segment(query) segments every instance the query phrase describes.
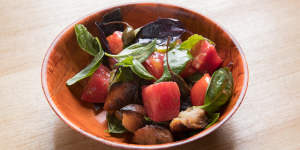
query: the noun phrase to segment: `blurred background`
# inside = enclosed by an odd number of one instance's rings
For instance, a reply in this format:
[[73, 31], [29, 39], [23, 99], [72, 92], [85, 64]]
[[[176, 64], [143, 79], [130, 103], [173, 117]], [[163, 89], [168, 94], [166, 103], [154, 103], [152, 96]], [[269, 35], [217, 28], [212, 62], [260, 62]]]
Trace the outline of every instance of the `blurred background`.
[[[249, 67], [250, 75], [249, 86], [243, 103], [234, 116], [223, 126], [213, 133], [198, 141], [174, 149], [244, 149], [300, 149], [300, 68], [300, 0], [215, 0], [207, 1], [185, 0], [178, 1], [170, 0], [165, 0], [164, 3], [176, 5], [196, 11], [210, 18], [224, 26], [237, 39], [244, 51]], [[38, 149], [75, 150], [114, 149], [85, 137], [74, 131], [60, 120], [50, 108], [42, 92], [40, 78], [40, 71], [43, 57], [54, 38], [66, 27], [76, 20], [90, 13], [112, 6], [128, 3], [139, 2], [131, 0], [101, 0], [54, 0], [50, 1], [42, 0], [0, 0], [0, 115], [0, 149]]]

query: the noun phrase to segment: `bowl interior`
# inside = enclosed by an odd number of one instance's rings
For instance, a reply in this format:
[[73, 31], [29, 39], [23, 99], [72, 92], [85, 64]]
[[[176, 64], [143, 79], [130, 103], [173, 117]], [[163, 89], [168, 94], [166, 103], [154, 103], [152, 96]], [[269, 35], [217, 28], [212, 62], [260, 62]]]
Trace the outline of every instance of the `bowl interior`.
[[92, 58], [87, 54], [81, 50], [77, 43], [74, 31], [74, 24], [83, 23], [95, 37], [98, 33], [94, 22], [100, 20], [103, 15], [106, 12], [115, 8], [121, 8], [122, 15], [124, 20], [136, 28], [145, 24], [158, 18], [176, 18], [182, 21], [186, 28], [191, 31], [202, 35], [210, 39], [216, 43], [217, 51], [224, 60], [224, 67], [232, 62], [233, 66], [232, 70], [234, 81], [234, 93], [224, 112], [217, 123], [211, 127], [185, 140], [167, 144], [162, 144], [161, 147], [166, 146], [173, 146], [197, 139], [211, 132], [222, 124], [235, 112], [242, 100], [247, 87], [248, 76], [247, 65], [239, 47], [229, 34], [211, 20], [197, 13], [179, 7], [162, 4], [152, 4], [144, 3], [142, 4], [132, 4], [115, 7], [92, 14], [74, 23], [65, 29], [56, 39], [52, 44], [47, 53], [44, 62], [42, 70], [42, 82], [44, 91], [50, 105], [58, 115], [61, 118], [74, 129], [92, 138], [107, 144], [128, 148], [147, 148], [147, 146], [143, 146], [131, 144], [126, 144], [126, 135], [119, 137], [113, 137], [105, 132], [106, 126], [98, 122], [95, 117], [95, 113], [92, 108], [91, 104], [81, 102], [78, 97], [80, 95], [82, 88], [86, 81], [83, 81], [69, 88], [65, 84], [66, 80], [78, 72], [88, 64]]

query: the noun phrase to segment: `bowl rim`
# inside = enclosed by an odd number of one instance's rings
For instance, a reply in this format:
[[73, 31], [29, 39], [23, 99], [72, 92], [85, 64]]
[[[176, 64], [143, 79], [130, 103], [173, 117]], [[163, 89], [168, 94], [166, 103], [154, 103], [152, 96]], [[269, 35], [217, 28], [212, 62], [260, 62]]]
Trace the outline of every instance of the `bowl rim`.
[[[223, 26], [204, 15], [196, 11], [176, 5], [172, 4], [165, 3], [147, 2], [131, 2], [133, 3], [128, 3], [111, 5], [99, 10], [97, 10], [82, 17], [81, 17], [66, 27], [56, 36], [54, 40], [49, 47], [44, 56], [41, 69], [41, 81], [43, 92], [48, 103], [59, 118], [65, 122], [69, 126], [83, 135], [100, 142], [107, 145], [119, 148], [130, 149], [162, 149], [169, 148], [185, 144], [199, 139], [209, 134], [214, 131], [230, 119], [237, 110], [241, 104], [245, 96], [248, 87], [249, 77], [248, 65], [243, 51], [241, 47], [237, 41], [228, 30], [226, 30]], [[48, 89], [47, 78], [47, 69], [49, 57], [52, 52], [54, 47], [64, 33], [72, 28], [77, 23], [81, 21], [90, 16], [93, 16], [101, 12], [104, 12], [108, 10], [120, 7], [123, 7], [131, 5], [152, 5], [157, 4], [164, 7], [180, 8], [180, 9], [203, 17], [213, 23], [227, 34], [237, 48], [242, 60], [244, 71], [244, 77], [243, 86], [240, 94], [236, 103], [227, 115], [217, 124], [205, 130], [208, 130], [202, 134], [200, 132], [197, 134], [186, 139], [169, 143], [152, 145], [143, 145], [124, 143], [110, 141], [94, 135], [85, 131], [74, 124], [64, 116], [56, 106], [53, 101], [50, 94]]]

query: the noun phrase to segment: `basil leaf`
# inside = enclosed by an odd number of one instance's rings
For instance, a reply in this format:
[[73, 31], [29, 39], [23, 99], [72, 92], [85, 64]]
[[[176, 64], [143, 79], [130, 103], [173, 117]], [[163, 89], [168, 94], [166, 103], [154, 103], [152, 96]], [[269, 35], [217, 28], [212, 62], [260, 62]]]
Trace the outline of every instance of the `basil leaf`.
[[191, 50], [194, 45], [196, 44], [201, 40], [205, 40], [205, 38], [203, 36], [196, 34], [193, 35], [188, 38], [188, 39], [183, 42], [182, 43], [180, 47], [180, 49], [184, 49]]
[[129, 66], [133, 65], [133, 61], [132, 63], [133, 59], [133, 56], [130, 56], [126, 57], [123, 61], [119, 62], [116, 64], [114, 65], [118, 66], [131, 67]]
[[207, 129], [208, 128], [217, 122], [220, 116], [220, 113], [212, 113], [214, 114], [209, 114], [208, 117], [209, 118], [208, 120], [209, 124], [204, 128]]
[[106, 117], [108, 124], [108, 129], [106, 131], [109, 133], [118, 133], [118, 134], [127, 132], [127, 131], [122, 124], [122, 121], [119, 120], [112, 114], [107, 113]]
[[85, 51], [91, 55], [95, 56], [98, 53], [101, 46], [98, 38], [91, 35], [91, 33], [89, 33], [87, 29], [84, 25], [80, 24], [76, 24], [74, 28], [75, 28], [75, 32], [78, 44], [79, 44], [80, 48], [81, 48]]
[[133, 72], [138, 76], [144, 79], [149, 80], [156, 80], [156, 78], [145, 69], [145, 67], [137, 60], [132, 58], [134, 57], [130, 56], [126, 58], [123, 61], [116, 64], [117, 66], [130, 67], [130, 68], [132, 71]]
[[157, 44], [162, 45], [166, 45], [169, 36], [171, 37], [170, 42], [173, 42], [180, 38], [182, 34], [186, 31], [183, 26], [182, 22], [176, 19], [170, 18], [160, 18], [141, 27], [139, 32], [137, 33], [136, 38], [138, 42], [138, 43], [142, 43], [152, 41], [153, 39], [157, 39]]
[[132, 56], [132, 57], [140, 62], [144, 62], [154, 51], [155, 50], [155, 46], [156, 40], [154, 40], [150, 43], [145, 45], [146, 44], [143, 44], [137, 43], [130, 46], [121, 51], [120, 53], [116, 55], [108, 54], [106, 53], [107, 56], [117, 58], [119, 62], [121, 62], [125, 59], [130, 56]]
[[[122, 13], [120, 8], [117, 8], [113, 10], [108, 12], [109, 13], [104, 14], [104, 15], [101, 20], [101, 22], [96, 22], [97, 24], [101, 24], [108, 23], [114, 21], [122, 21], [123, 19]], [[105, 35], [105, 36], [109, 36], [109, 35], [113, 34], [114, 31], [122, 31], [124, 30], [124, 26], [121, 24], [108, 24], [110, 25], [101, 26], [102, 29]]]
[[[171, 69], [175, 74], [179, 74], [185, 67], [188, 62], [193, 58], [187, 50], [180, 50], [179, 51], [178, 46], [173, 49], [169, 51], [168, 52], [168, 56], [169, 64]], [[168, 69], [166, 61], [166, 56], [164, 59], [164, 70], [163, 74], [155, 83], [166, 81], [172, 80], [171, 79], [171, 75]]]
[[206, 93], [204, 104], [203, 106], [198, 106], [210, 113], [212, 113], [218, 111], [220, 108], [222, 106], [229, 100], [232, 95], [233, 85], [233, 78], [231, 72], [227, 69], [229, 68], [221, 68], [219, 69], [213, 73], [209, 86]]
[[212, 41], [200, 35], [196, 34], [193, 35], [188, 38], [188, 39], [183, 42], [182, 43], [180, 47], [180, 49], [182, 49], [191, 50], [194, 46], [195, 45], [201, 40], [206, 40], [210, 43], [214, 45], [216, 44]]
[[105, 52], [110, 53], [111, 53], [111, 51], [109, 47], [108, 40], [107, 42], [106, 36], [103, 30], [104, 26], [104, 25], [98, 22], [95, 22], [96, 27], [98, 28], [99, 34], [99, 38], [100, 38], [99, 40], [102, 46], [102, 48]]
[[153, 75], [148, 72], [140, 62], [135, 59], [133, 59], [132, 62], [133, 63], [131, 67], [130, 67], [133, 72], [140, 77], [147, 80], [156, 80], [156, 79]]
[[131, 68], [123, 67], [117, 67], [119, 68], [115, 69], [112, 71], [111, 72], [110, 80], [109, 81], [110, 85], [109, 87], [115, 83], [119, 82], [120, 81], [125, 82], [129, 82], [135, 80], [135, 76], [134, 75], [130, 69]]
[[103, 56], [104, 56], [104, 53], [101, 49], [96, 56], [95, 54], [95, 56], [91, 63], [87, 66], [74, 76], [66, 82], [68, 86], [72, 85], [77, 82], [85, 78], [90, 76], [97, 70], [101, 63], [102, 62], [100, 62]]

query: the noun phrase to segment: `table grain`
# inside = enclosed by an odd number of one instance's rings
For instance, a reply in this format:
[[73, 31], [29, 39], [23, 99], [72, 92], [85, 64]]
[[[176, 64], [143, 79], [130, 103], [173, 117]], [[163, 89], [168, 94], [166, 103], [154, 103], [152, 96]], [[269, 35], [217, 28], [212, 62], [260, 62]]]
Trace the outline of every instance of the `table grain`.
[[[219, 129], [200, 140], [173, 149], [179, 150], [184, 149], [209, 149], [220, 150], [235, 149], [239, 150], [282, 149], [288, 150], [293, 149], [300, 149], [300, 11], [300, 0], [217, 0], [207, 1], [185, 0], [177, 1], [167, 0], [163, 3], [173, 4], [188, 8], [206, 15], [222, 25], [237, 39], [244, 51], [249, 66], [250, 76], [248, 91], [242, 105], [233, 117]], [[50, 1], [44, 0], [0, 0], [0, 127], [0, 150], [22, 149], [31, 150], [74, 150], [115, 149], [92, 140], [74, 131], [60, 120], [50, 108], [42, 92], [40, 78], [41, 63], [46, 50], [54, 39], [65, 27], [81, 17], [95, 11], [115, 5], [122, 4], [135, 1], [107, 0], [54, 0]]]

